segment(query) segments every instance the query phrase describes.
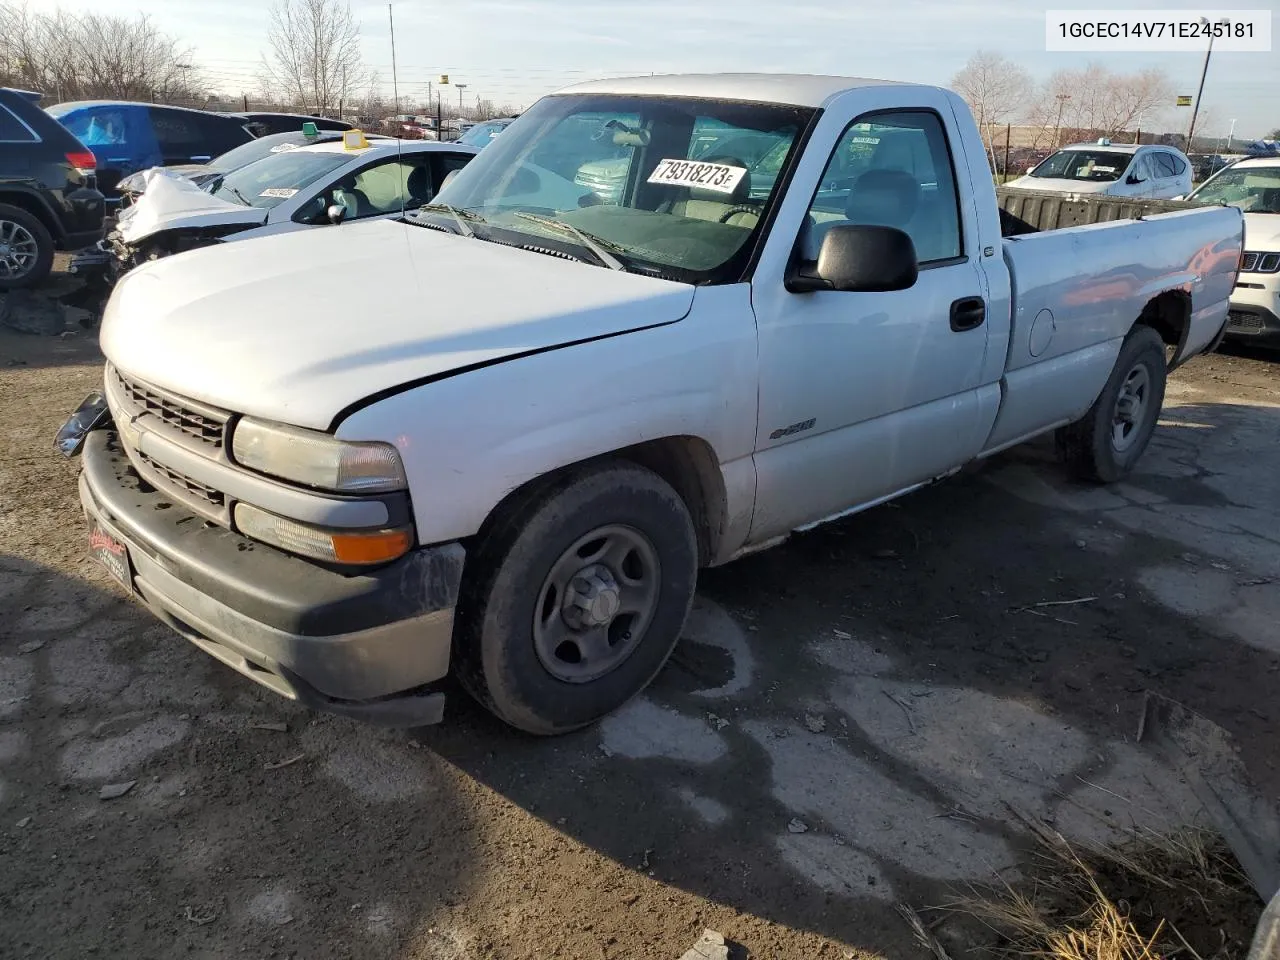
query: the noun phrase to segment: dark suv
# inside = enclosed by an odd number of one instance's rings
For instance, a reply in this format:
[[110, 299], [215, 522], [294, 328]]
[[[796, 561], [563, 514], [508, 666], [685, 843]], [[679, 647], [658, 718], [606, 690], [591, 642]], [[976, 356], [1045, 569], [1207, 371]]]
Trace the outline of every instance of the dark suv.
[[95, 187], [95, 155], [37, 105], [41, 94], [0, 88], [0, 290], [36, 285], [50, 273], [55, 249], [74, 250], [97, 243], [103, 237], [104, 197]]

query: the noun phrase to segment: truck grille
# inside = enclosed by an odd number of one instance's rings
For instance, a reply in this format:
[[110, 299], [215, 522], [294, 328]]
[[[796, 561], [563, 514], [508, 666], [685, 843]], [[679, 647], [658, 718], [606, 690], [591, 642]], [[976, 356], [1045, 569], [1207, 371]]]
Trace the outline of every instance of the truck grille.
[[197, 498], [217, 510], [221, 510], [225, 504], [224, 494], [158, 462], [140, 451], [134, 450], [132, 454], [140, 465], [144, 466], [148, 472], [147, 477], [157, 488], [176, 496], [185, 503], [189, 503], [189, 497]]
[[1280, 253], [1244, 252], [1241, 257], [1240, 268], [1241, 272], [1273, 273], [1280, 272]]
[[130, 408], [132, 415], [150, 414], [158, 418], [169, 427], [215, 451], [223, 446], [226, 423], [230, 416], [221, 411], [174, 397], [140, 382], [124, 376], [112, 366], [109, 375], [115, 378], [119, 395]]

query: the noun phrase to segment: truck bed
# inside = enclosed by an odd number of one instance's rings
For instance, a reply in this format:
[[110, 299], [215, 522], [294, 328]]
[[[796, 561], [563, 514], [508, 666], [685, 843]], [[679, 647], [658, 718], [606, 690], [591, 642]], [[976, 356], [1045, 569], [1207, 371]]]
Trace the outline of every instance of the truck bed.
[[1004, 238], [1077, 226], [1129, 219], [1136, 220], [1157, 214], [1199, 208], [1203, 205], [1177, 200], [1134, 199], [1102, 196], [1077, 195], [997, 187], [996, 192], [1000, 209], [1001, 231]]

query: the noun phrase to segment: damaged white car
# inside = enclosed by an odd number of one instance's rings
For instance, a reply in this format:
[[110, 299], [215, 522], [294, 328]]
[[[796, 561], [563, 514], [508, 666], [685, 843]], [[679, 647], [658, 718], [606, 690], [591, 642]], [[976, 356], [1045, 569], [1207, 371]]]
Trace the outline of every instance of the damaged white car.
[[[101, 261], [112, 280], [145, 261], [219, 242], [245, 239], [360, 220], [397, 216], [430, 202], [449, 173], [462, 168], [478, 151], [467, 145], [421, 141], [369, 140], [358, 136], [275, 153], [200, 185], [158, 167], [147, 172], [145, 188], [137, 203], [121, 212], [116, 227], [100, 245]], [[83, 258], [76, 272], [88, 272]]]

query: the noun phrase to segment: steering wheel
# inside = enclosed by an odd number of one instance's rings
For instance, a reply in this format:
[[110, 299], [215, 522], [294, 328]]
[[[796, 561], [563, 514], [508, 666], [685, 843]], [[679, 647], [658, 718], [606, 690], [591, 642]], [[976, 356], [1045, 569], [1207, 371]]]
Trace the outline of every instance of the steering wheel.
[[723, 224], [727, 223], [730, 218], [740, 213], [746, 213], [758, 216], [759, 212], [755, 207], [748, 205], [735, 205], [723, 213], [719, 218], [717, 222]]

